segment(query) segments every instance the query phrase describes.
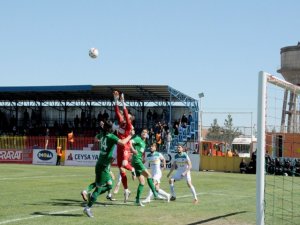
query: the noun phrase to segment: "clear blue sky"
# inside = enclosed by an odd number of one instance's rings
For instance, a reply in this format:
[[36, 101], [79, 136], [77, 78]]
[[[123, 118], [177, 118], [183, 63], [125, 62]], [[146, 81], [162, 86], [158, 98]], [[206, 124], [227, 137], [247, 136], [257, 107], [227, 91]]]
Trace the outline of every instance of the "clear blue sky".
[[[280, 48], [296, 44], [300, 39], [300, 0], [253, 0], [249, 1], [235, 0], [189, 0], [185, 1], [173, 0], [121, 0], [117, 1], [89, 0], [80, 1], [68, 0], [1, 0], [0, 5], [0, 63], [1, 86], [19, 86], [89, 84], [95, 85], [112, 84], [159, 84], [168, 85], [196, 99], [199, 92], [204, 92], [205, 96], [202, 101], [204, 111], [243, 111], [256, 113], [257, 103], [257, 78], [260, 69], [281, 77], [276, 71], [280, 68]], [[100, 52], [100, 56], [96, 61], [88, 57], [88, 49], [96, 46]], [[208, 120], [203, 123], [212, 123]]]

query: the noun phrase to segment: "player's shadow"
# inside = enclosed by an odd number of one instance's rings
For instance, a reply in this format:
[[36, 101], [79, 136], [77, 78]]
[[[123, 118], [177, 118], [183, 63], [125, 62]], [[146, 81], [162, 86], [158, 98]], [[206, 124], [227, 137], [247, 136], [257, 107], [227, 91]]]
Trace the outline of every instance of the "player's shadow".
[[35, 215], [50, 216], [58, 216], [73, 217], [81, 217], [84, 215], [80, 214], [64, 213], [54, 213], [38, 212], [34, 212], [30, 215]]
[[[71, 206], [78, 207], [85, 207], [87, 203], [88, 202], [83, 202], [82, 200], [70, 199], [51, 199], [50, 201], [46, 202], [32, 203], [28, 205], [49, 205], [62, 207], [67, 206], [73, 207]], [[129, 201], [127, 202], [132, 202], [131, 204], [127, 204], [121, 201], [105, 201], [107, 200], [101, 201], [102, 200], [95, 202], [95, 205], [107, 207], [105, 206], [134, 206], [133, 201]]]
[[203, 224], [216, 220], [224, 218], [231, 216], [233, 216], [239, 214], [245, 213], [248, 211], [241, 211], [239, 212], [230, 213], [223, 215], [214, 217], [203, 220], [197, 222], [186, 224], [189, 225], [194, 225]]
[[81, 201], [83, 200], [66, 199], [51, 199], [50, 201], [46, 202], [33, 203], [29, 205], [44, 205], [61, 206], [83, 206], [86, 204]]

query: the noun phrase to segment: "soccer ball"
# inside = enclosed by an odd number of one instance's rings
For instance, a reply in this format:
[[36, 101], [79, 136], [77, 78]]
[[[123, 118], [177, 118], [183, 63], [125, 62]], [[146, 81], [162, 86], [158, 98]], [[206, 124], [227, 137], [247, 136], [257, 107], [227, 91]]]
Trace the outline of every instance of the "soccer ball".
[[89, 56], [94, 59], [98, 57], [99, 53], [98, 49], [96, 48], [91, 48], [89, 51]]

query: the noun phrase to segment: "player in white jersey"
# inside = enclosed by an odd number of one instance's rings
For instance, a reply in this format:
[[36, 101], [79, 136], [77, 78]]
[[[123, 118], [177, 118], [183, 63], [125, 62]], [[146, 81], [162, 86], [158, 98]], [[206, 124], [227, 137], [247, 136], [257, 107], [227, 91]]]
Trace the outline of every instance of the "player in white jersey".
[[178, 144], [177, 149], [178, 153], [175, 155], [173, 164], [172, 165], [171, 169], [167, 176], [169, 178], [171, 174], [175, 169], [177, 167], [176, 173], [169, 179], [170, 188], [172, 196], [170, 201], [175, 201], [176, 199], [176, 195], [174, 187], [174, 182], [179, 180], [184, 179], [186, 180], [187, 184], [191, 191], [193, 195], [194, 199], [194, 204], [198, 204], [198, 200], [194, 186], [192, 184], [190, 171], [192, 167], [191, 161], [187, 153], [183, 152], [183, 146], [179, 145]]
[[[164, 198], [169, 202], [171, 196], [163, 190], [160, 187], [160, 180], [162, 176], [161, 165], [161, 161], [163, 164], [163, 169], [167, 168], [166, 167], [166, 161], [164, 157], [161, 153], [157, 152], [156, 151], [157, 147], [156, 143], [152, 143], [150, 147], [150, 152], [146, 157], [146, 163], [149, 163], [153, 180], [154, 182], [155, 187], [159, 195], [160, 195]], [[148, 195], [145, 200], [142, 201], [142, 203], [148, 203], [150, 202], [153, 195], [152, 191], [150, 190]]]

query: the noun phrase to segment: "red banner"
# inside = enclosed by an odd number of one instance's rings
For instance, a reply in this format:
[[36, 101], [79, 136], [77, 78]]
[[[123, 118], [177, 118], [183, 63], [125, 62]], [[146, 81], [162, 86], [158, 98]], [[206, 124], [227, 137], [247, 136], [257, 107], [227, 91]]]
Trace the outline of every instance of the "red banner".
[[12, 150], [0, 150], [0, 163], [26, 163], [31, 164], [32, 162], [32, 151], [13, 150]]

